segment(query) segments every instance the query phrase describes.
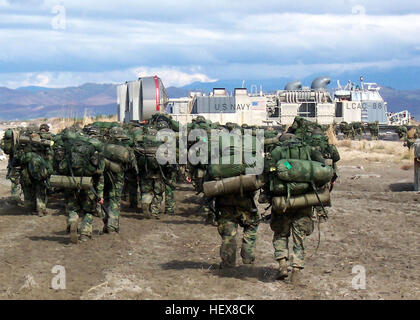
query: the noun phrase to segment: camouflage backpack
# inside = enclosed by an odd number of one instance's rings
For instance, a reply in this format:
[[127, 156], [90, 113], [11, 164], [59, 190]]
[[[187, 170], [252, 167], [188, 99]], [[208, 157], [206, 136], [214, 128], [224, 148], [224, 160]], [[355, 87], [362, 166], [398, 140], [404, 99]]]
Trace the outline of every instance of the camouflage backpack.
[[15, 134], [13, 130], [10, 128], [5, 131], [1, 146], [5, 154], [9, 155], [13, 153], [14, 139]]
[[65, 140], [63, 147], [65, 151], [64, 159], [59, 163], [58, 167], [58, 171], [62, 174], [74, 176], [92, 176], [98, 172], [98, 166], [100, 161], [100, 156], [93, 144], [88, 142], [81, 139], [76, 139]]
[[21, 162], [23, 165], [27, 165], [28, 171], [31, 177], [36, 180], [39, 181], [44, 181], [48, 179], [52, 172], [50, 172], [48, 163], [39, 155], [36, 153], [32, 152], [28, 152], [23, 155]]

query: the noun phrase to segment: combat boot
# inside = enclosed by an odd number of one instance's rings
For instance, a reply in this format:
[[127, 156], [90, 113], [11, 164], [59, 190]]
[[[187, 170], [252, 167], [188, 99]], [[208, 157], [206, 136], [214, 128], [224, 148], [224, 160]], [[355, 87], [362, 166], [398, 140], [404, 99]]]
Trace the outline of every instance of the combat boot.
[[293, 285], [302, 285], [302, 269], [300, 268], [293, 267], [293, 268], [290, 281]]
[[151, 219], [152, 217], [152, 215], [150, 211], [150, 204], [148, 203], [142, 203], [142, 210], [143, 214], [146, 219]]
[[78, 243], [78, 236], [77, 223], [78, 222], [74, 221], [72, 222], [71, 222], [69, 230], [70, 232], [70, 237], [71, 243], [76, 244]]
[[278, 261], [279, 263], [279, 270], [277, 278], [278, 280], [282, 280], [288, 277], [288, 267], [286, 258], [283, 258]]
[[86, 242], [92, 239], [91, 236], [83, 234], [80, 236], [80, 241], [82, 242]]

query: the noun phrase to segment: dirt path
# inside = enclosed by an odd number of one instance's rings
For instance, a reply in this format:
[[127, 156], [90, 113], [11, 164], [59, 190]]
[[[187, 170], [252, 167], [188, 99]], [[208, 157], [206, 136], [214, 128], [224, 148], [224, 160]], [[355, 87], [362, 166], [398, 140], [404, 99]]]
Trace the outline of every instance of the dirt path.
[[[220, 238], [215, 227], [204, 225], [203, 218], [196, 214], [198, 199], [187, 185], [181, 185], [176, 192], [176, 216], [164, 216], [158, 221], [142, 220], [140, 214], [128, 211], [124, 203], [121, 221], [121, 234], [116, 236], [98, 235], [103, 223], [96, 217], [94, 223], [94, 241], [70, 246], [64, 230], [63, 199], [55, 198], [49, 209], [50, 215], [42, 218], [27, 215], [23, 208], [16, 208], [8, 203], [8, 186], [3, 177], [0, 184], [0, 299], [252, 299], [420, 299], [419, 214], [419, 194], [411, 191], [412, 171], [402, 170], [400, 165], [345, 161], [340, 166], [341, 178], [333, 194], [333, 204], [328, 222], [321, 225], [321, 245], [317, 254], [313, 256], [318, 240], [317, 230], [307, 241], [307, 266], [305, 270], [306, 287], [294, 287], [289, 283], [275, 281], [276, 265], [273, 259], [272, 232], [266, 222], [260, 226], [257, 248], [257, 261], [254, 267], [241, 266], [239, 257], [237, 269], [231, 270], [218, 270]], [[67, 290], [55, 290], [50, 287], [54, 275], [51, 271], [55, 265], [65, 266]], [[355, 290], [352, 286], [352, 268], [359, 265], [366, 269], [366, 290]], [[0, 175], [5, 176], [4, 167]]]

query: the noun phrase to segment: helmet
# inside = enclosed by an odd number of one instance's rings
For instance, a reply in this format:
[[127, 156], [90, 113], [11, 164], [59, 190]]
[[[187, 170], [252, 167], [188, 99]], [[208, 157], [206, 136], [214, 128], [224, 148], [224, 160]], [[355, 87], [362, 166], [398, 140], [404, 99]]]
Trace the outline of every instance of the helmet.
[[206, 119], [202, 116], [197, 116], [195, 120], [197, 123], [204, 122], [206, 122]]
[[285, 133], [281, 135], [279, 139], [280, 142], [283, 142], [291, 140], [297, 140], [296, 135], [289, 133]]
[[40, 125], [39, 130], [42, 131], [44, 130], [45, 132], [49, 132], [50, 129], [48, 124], [44, 123]]
[[112, 127], [109, 131], [109, 136], [110, 136], [115, 139], [125, 140], [129, 138], [125, 132], [123, 128], [119, 127]]
[[165, 121], [159, 120], [157, 123], [157, 128], [158, 130], [165, 129], [169, 128], [169, 124]]

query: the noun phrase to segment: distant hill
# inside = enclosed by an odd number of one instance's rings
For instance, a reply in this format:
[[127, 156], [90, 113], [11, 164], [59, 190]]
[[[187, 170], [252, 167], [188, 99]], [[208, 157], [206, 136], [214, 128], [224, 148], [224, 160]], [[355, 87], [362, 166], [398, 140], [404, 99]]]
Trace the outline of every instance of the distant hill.
[[[86, 113], [93, 116], [101, 114], [105, 115], [116, 114], [117, 109], [116, 96], [116, 84], [102, 84], [88, 83], [77, 87], [59, 88], [48, 88], [32, 86], [15, 89], [0, 87], [0, 120], [28, 120], [38, 118], [44, 118], [66, 116], [81, 117]], [[412, 90], [399, 90], [388, 87], [383, 87], [380, 92], [384, 99], [388, 104], [388, 111], [395, 112], [407, 109], [418, 119], [420, 119], [420, 89]], [[215, 87], [224, 87], [231, 91], [237, 87], [241, 87], [243, 81], [237, 80], [225, 80], [209, 83], [195, 83], [182, 87], [170, 87], [166, 88], [169, 98], [176, 98], [188, 96], [189, 91], [198, 90], [208, 93]], [[245, 87], [254, 92], [259, 91], [261, 84], [264, 92], [268, 92], [283, 88], [288, 81], [284, 79], [272, 79], [274, 80], [257, 81], [249, 80], [245, 81]], [[310, 81], [304, 81], [304, 85], [310, 85]]]
[[414, 90], [398, 90], [391, 88], [383, 87], [380, 92], [385, 101], [388, 103], [388, 112], [396, 112], [400, 111], [407, 110], [418, 120], [420, 119], [420, 89]]

